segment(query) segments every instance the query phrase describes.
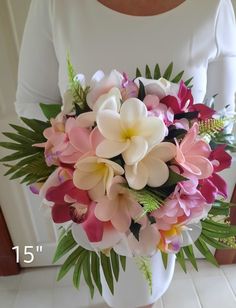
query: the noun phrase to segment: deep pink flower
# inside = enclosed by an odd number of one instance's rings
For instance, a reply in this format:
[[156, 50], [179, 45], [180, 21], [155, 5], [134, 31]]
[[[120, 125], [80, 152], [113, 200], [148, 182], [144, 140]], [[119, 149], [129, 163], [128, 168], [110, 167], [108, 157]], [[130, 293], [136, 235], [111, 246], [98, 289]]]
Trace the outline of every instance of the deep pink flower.
[[176, 114], [184, 112], [188, 112], [190, 108], [193, 104], [193, 97], [191, 91], [191, 89], [187, 88], [183, 81], [180, 82], [179, 90], [176, 98], [176, 96], [169, 95], [161, 99], [161, 103], [165, 104], [165, 105], [173, 110], [174, 114]]
[[207, 203], [212, 204], [215, 200], [218, 195], [220, 195], [224, 197], [225, 198], [227, 198], [228, 193], [227, 190], [227, 184], [223, 178], [217, 174], [215, 173], [213, 173], [209, 178], [205, 179], [199, 181], [200, 187], [200, 191], [205, 198], [207, 202]]
[[103, 223], [96, 218], [94, 214], [95, 203], [91, 201], [89, 197], [87, 192], [79, 189], [75, 187], [72, 180], [68, 180], [59, 185], [49, 188], [46, 194], [46, 199], [55, 203], [52, 207], [52, 218], [55, 223], [63, 223], [72, 220], [73, 222], [81, 224], [88, 237], [91, 242], [97, 242], [101, 241], [103, 234]]
[[225, 150], [226, 145], [218, 145], [217, 148], [212, 151], [209, 157], [209, 158], [211, 161], [214, 168], [214, 172], [219, 172], [230, 167], [231, 166], [232, 158]]
[[198, 117], [199, 120], [206, 120], [212, 118], [212, 117], [215, 113], [216, 111], [213, 109], [203, 104], [194, 104], [190, 107], [189, 111], [197, 111], [199, 112]]

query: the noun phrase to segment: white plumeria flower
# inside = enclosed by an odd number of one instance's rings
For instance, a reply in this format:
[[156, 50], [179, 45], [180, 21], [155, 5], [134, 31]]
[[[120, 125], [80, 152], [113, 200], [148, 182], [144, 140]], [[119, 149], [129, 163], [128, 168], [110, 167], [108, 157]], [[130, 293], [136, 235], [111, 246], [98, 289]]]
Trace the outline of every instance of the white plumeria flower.
[[136, 98], [130, 98], [123, 103], [120, 110], [120, 115], [117, 111], [109, 110], [104, 110], [98, 113], [96, 121], [97, 121], [97, 125], [101, 133], [105, 138], [98, 146], [96, 150], [96, 154], [101, 157], [110, 158], [114, 157], [122, 153], [123, 159], [127, 165], [133, 165], [142, 159], [146, 154], [149, 148], [161, 142], [165, 135], [166, 127], [162, 120], [156, 117], [148, 117], [147, 109], [143, 102]]
[[159, 187], [164, 184], [167, 180], [169, 176], [169, 170], [166, 164], [166, 162], [174, 158], [176, 154], [176, 146], [169, 142], [162, 142], [151, 149], [143, 159], [137, 163], [133, 165], [125, 165], [125, 175], [128, 183], [131, 188], [138, 190], [144, 188], [147, 184], [151, 187]]
[[145, 77], [139, 77], [134, 80], [134, 81], [139, 87], [139, 82], [140, 80], [143, 84], [144, 85], [146, 94], [149, 94], [158, 96], [159, 98], [160, 99], [168, 95], [178, 96], [177, 95], [177, 94], [179, 90], [179, 85], [171, 82], [166, 79], [162, 77], [161, 78], [157, 80], [144, 78]]
[[93, 111], [83, 113], [78, 116], [77, 121], [78, 125], [81, 127], [89, 127], [93, 126], [96, 120], [97, 113], [102, 110], [109, 109], [107, 110], [112, 110], [118, 112], [119, 112], [120, 108], [121, 94], [119, 89], [115, 87], [112, 87], [109, 92], [100, 96], [97, 100], [93, 106]]
[[124, 173], [124, 169], [116, 163], [110, 160], [104, 159], [94, 156], [90, 156], [82, 159], [77, 162], [75, 166], [75, 170], [73, 174], [73, 181], [75, 186], [81, 189], [89, 191], [90, 198], [95, 201], [104, 195], [106, 191], [108, 191], [111, 185], [113, 177], [116, 175], [121, 175]]

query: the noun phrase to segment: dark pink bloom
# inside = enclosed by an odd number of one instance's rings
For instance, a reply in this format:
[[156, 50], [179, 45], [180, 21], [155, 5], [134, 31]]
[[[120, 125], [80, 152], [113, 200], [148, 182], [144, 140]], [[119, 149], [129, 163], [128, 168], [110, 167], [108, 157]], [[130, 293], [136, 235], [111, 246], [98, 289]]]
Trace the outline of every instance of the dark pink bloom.
[[217, 174], [215, 173], [213, 173], [209, 178], [202, 180], [199, 181], [200, 187], [199, 189], [201, 193], [209, 204], [213, 203], [218, 195], [220, 195], [224, 197], [225, 198], [227, 198], [227, 184], [223, 178]]
[[213, 166], [215, 172], [219, 172], [230, 167], [231, 166], [232, 158], [225, 150], [226, 145], [219, 145], [216, 149], [211, 152], [209, 159], [210, 159]]
[[173, 110], [174, 114], [176, 114], [184, 112], [188, 112], [190, 108], [193, 104], [193, 97], [190, 89], [186, 87], [183, 81], [181, 81], [178, 92], [177, 97], [175, 96], [169, 95], [161, 99], [161, 103], [165, 104], [166, 106], [171, 108]]
[[197, 111], [199, 112], [198, 117], [198, 119], [202, 120], [206, 120], [212, 118], [212, 117], [215, 113], [216, 111], [213, 109], [203, 104], [194, 104], [190, 107], [189, 111]]
[[81, 190], [75, 187], [72, 180], [68, 180], [59, 185], [49, 188], [46, 194], [46, 199], [55, 203], [52, 207], [52, 218], [55, 223], [62, 223], [71, 220], [78, 224], [78, 222], [82, 226], [88, 237], [91, 242], [98, 242], [102, 240], [103, 232], [103, 223], [96, 218], [94, 214], [95, 203], [91, 201], [88, 195], [87, 191]]

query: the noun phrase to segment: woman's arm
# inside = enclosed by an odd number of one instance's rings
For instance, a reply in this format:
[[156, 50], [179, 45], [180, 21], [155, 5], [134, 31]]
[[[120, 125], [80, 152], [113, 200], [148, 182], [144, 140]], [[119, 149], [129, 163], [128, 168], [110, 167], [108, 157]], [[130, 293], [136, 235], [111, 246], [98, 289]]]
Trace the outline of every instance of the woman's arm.
[[228, 111], [230, 115], [230, 113], [235, 110], [236, 77], [236, 31], [235, 18], [233, 8], [230, 0], [221, 0], [219, 5], [217, 17], [216, 16], [215, 36], [216, 48], [217, 50], [215, 59], [209, 63], [208, 70], [208, 76], [207, 93], [206, 97], [209, 98], [216, 94], [214, 103], [217, 110], [223, 109], [225, 106], [229, 105]]
[[48, 103], [61, 103], [61, 98], [58, 86], [58, 64], [54, 49], [51, 22], [51, 0], [32, 0], [25, 27], [20, 53], [18, 75], [18, 83], [15, 106], [17, 112], [19, 116], [42, 119], [44, 119], [39, 106], [39, 102]]

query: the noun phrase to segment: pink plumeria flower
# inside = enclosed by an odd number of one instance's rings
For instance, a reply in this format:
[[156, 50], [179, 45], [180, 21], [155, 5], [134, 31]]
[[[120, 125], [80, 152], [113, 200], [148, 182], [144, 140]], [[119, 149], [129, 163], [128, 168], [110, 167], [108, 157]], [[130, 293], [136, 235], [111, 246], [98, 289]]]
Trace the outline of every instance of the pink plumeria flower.
[[213, 168], [212, 164], [208, 158], [209, 158], [211, 151], [210, 146], [198, 136], [199, 126], [197, 123], [194, 123], [192, 127], [185, 136], [180, 145], [176, 139], [177, 153], [175, 160], [183, 169], [199, 178], [199, 179], [203, 179], [208, 177], [213, 173]]
[[99, 132], [96, 128], [92, 131], [88, 129], [79, 127], [77, 121], [71, 117], [62, 121], [57, 119], [51, 119], [52, 126], [44, 130], [44, 135], [47, 140], [45, 143], [34, 145], [37, 146], [45, 147], [45, 156], [47, 165], [50, 166], [55, 164], [60, 166], [60, 163], [73, 164], [80, 158], [85, 154], [90, 154], [94, 153], [96, 148], [99, 143], [103, 138]]
[[[98, 200], [95, 211], [95, 214], [98, 219], [102, 221], [110, 221], [116, 230], [123, 233], [128, 231], [131, 224], [131, 220], [134, 219], [134, 220], [142, 215], [143, 209], [141, 205], [135, 200], [133, 195], [123, 186], [121, 185], [125, 183], [125, 179], [119, 176], [116, 176], [113, 180], [111, 185], [107, 196], [104, 196]], [[144, 215], [139, 221], [140, 225], [146, 223], [146, 218]]]

